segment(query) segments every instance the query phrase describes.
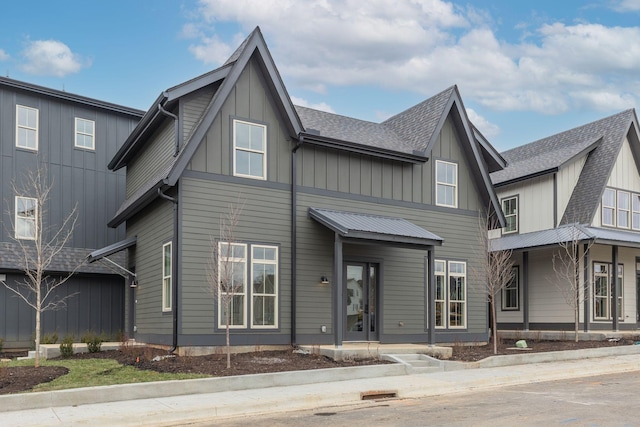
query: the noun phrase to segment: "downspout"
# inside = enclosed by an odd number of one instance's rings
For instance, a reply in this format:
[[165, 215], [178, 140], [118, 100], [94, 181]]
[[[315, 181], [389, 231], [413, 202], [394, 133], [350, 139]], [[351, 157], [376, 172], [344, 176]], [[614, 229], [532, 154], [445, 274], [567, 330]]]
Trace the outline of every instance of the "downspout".
[[173, 204], [173, 208], [174, 230], [172, 244], [172, 286], [172, 302], [173, 322], [172, 347], [169, 351], [169, 353], [173, 353], [177, 349], [178, 343], [178, 282], [177, 278], [178, 268], [178, 224], [178, 201], [176, 198], [166, 195], [159, 187], [157, 191], [159, 197], [169, 201]]
[[296, 218], [297, 210], [297, 158], [296, 153], [304, 141], [304, 136], [300, 135], [296, 146], [292, 149], [291, 184], [291, 270], [291, 345], [294, 346], [297, 344], [296, 331], [296, 282], [297, 238], [297, 222]]
[[175, 142], [174, 157], [177, 156], [180, 150], [179, 126], [178, 116], [168, 111], [160, 104], [158, 104], [158, 108], [161, 113], [174, 119], [174, 138]]

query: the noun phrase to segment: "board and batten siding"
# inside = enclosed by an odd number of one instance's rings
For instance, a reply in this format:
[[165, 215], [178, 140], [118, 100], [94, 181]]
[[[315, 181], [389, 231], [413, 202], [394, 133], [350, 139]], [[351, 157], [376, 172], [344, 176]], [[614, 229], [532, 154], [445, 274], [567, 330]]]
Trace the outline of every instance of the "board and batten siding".
[[150, 138], [151, 142], [147, 144], [139, 154], [127, 164], [126, 194], [128, 199], [143, 186], [155, 175], [167, 166], [169, 162], [173, 160], [173, 155], [175, 151], [175, 128], [174, 119], [167, 117]]
[[541, 177], [534, 178], [502, 187], [497, 188], [498, 197], [501, 201], [506, 198], [514, 196], [518, 196], [518, 221], [520, 234], [554, 228], [553, 202], [554, 192], [553, 175], [549, 174]]
[[180, 103], [182, 130], [182, 144], [186, 143], [191, 135], [195, 130], [205, 111], [212, 99], [214, 94], [217, 89], [218, 85], [209, 85], [193, 94], [187, 95]]
[[267, 180], [282, 183], [291, 183], [291, 151], [293, 145], [285, 128], [282, 124], [282, 118], [276, 109], [272, 98], [265, 86], [264, 76], [255, 60], [251, 60], [240, 76], [237, 82], [205, 136], [187, 168], [188, 170], [225, 175], [233, 175], [233, 152], [232, 119], [244, 120], [250, 122], [267, 125]]
[[299, 165], [297, 172], [297, 181], [300, 186], [305, 187], [422, 204], [434, 204], [435, 182], [435, 159], [453, 162], [458, 165], [458, 208], [477, 211], [484, 208], [478, 196], [478, 184], [470, 172], [470, 164], [463, 150], [450, 115], [446, 120], [430, 155], [430, 159], [427, 163], [411, 164], [377, 158], [370, 156], [324, 148], [307, 144], [298, 151]]
[[[333, 270], [333, 251], [334, 233], [308, 217], [308, 207], [332, 209], [378, 215], [402, 217], [442, 237], [445, 242], [443, 246], [434, 248], [436, 259], [467, 261], [467, 310], [468, 328], [460, 331], [474, 333], [487, 333], [486, 299], [480, 290], [481, 277], [471, 272], [479, 270], [481, 260], [480, 251], [474, 250], [474, 242], [478, 242], [479, 224], [477, 215], [457, 215], [454, 209], [444, 212], [432, 210], [395, 206], [391, 203], [377, 203], [373, 201], [360, 201], [328, 196], [319, 196], [301, 191], [298, 195], [297, 218], [298, 225], [297, 292], [297, 326], [299, 335], [317, 335], [322, 325], [327, 325], [329, 334], [333, 332], [331, 286], [319, 284], [319, 277], [325, 275], [330, 277]], [[345, 260], [352, 258], [362, 259], [371, 258], [371, 262], [381, 262], [383, 271], [383, 284], [380, 292], [383, 299], [381, 332], [386, 335], [425, 334], [425, 319], [424, 258], [427, 253], [423, 250], [414, 250], [378, 245], [344, 245], [343, 254]]]
[[[228, 216], [230, 204], [241, 208], [238, 224], [234, 230], [234, 240], [241, 243], [275, 245], [279, 247], [278, 284], [278, 330], [252, 329], [233, 330], [232, 335], [250, 332], [263, 334], [264, 338], [259, 344], [269, 344], [269, 335], [290, 335], [291, 253], [290, 192], [281, 190], [252, 186], [249, 179], [246, 185], [234, 184], [214, 180], [213, 175], [211, 180], [183, 177], [181, 181], [181, 229], [180, 233], [181, 263], [181, 306], [189, 309], [182, 309], [180, 334], [185, 337], [211, 335], [210, 345], [223, 343], [212, 335], [224, 335], [225, 329], [217, 329], [217, 307], [206, 278], [206, 268], [210, 258], [212, 241], [220, 238], [220, 220]], [[249, 311], [247, 317], [248, 327], [250, 323]]]
[[162, 248], [164, 243], [173, 240], [173, 205], [169, 201], [159, 198], [152, 203], [142, 212], [127, 221], [127, 237], [137, 236], [137, 241], [135, 249], [135, 269], [139, 285], [136, 289], [136, 298], [138, 302], [135, 309], [136, 315], [137, 336], [143, 337], [148, 334], [165, 336], [165, 344], [169, 344], [172, 332], [172, 312], [162, 312]]

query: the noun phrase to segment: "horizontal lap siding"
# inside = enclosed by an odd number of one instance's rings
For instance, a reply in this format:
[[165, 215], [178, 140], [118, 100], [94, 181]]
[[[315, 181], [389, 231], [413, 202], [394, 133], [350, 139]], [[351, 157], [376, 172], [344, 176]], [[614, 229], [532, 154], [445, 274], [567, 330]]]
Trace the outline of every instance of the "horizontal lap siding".
[[209, 289], [206, 277], [206, 267], [211, 251], [211, 238], [219, 239], [220, 220], [228, 215], [230, 203], [241, 207], [239, 222], [234, 232], [234, 240], [247, 243], [261, 243], [279, 246], [279, 331], [260, 330], [261, 333], [290, 334], [290, 261], [291, 257], [290, 210], [290, 193], [286, 191], [253, 187], [249, 184], [243, 185], [189, 178], [183, 178], [181, 182], [181, 200], [183, 209], [181, 211], [181, 247], [182, 251], [181, 274], [181, 301], [182, 311], [181, 334], [190, 335], [198, 335], [213, 334], [216, 323], [216, 305]]
[[167, 118], [150, 138], [153, 141], [145, 147], [127, 166], [126, 195], [130, 197], [143, 186], [148, 183], [151, 178], [167, 165], [167, 162], [173, 159], [173, 154], [175, 150], [175, 124], [173, 118]]
[[136, 320], [137, 332], [141, 334], [172, 334], [172, 312], [162, 313], [162, 245], [173, 238], [173, 205], [169, 201], [159, 198], [147, 207], [145, 211], [127, 222], [127, 236], [138, 236], [135, 251], [135, 265], [138, 284], [136, 291], [136, 298], [138, 302], [136, 306]]

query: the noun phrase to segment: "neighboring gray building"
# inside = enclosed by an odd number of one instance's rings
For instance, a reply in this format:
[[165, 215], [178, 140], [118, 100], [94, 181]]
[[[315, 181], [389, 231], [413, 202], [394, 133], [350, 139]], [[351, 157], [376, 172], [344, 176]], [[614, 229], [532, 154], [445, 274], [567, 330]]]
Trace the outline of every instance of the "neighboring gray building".
[[207, 290], [206, 268], [213, 243], [223, 250], [229, 247], [220, 240], [219, 223], [231, 203], [243, 207], [232, 249], [238, 287], [231, 309], [232, 345], [341, 344], [345, 341], [379, 341], [383, 343], [483, 342], [488, 338], [487, 303], [482, 288], [479, 218], [490, 208], [503, 220], [488, 174], [504, 168], [504, 161], [470, 123], [457, 88], [452, 87], [382, 123], [372, 123], [302, 107], [293, 106], [258, 27], [225, 63], [215, 70], [162, 92], [108, 165], [117, 172], [127, 167], [126, 199], [108, 224], [114, 228], [126, 223], [126, 240], [92, 254], [92, 261], [128, 248], [127, 269], [136, 273], [131, 293], [127, 294], [127, 324], [137, 341], [186, 349], [190, 347], [209, 348], [225, 345], [225, 321], [220, 305]]
[[[579, 329], [586, 331], [606, 330], [611, 331], [640, 329], [640, 133], [635, 110], [631, 109], [504, 152], [509, 167], [490, 175], [500, 197], [508, 225], [492, 241], [492, 248], [513, 250], [515, 279], [503, 292], [497, 316], [499, 329], [574, 331], [574, 301], [578, 302]], [[561, 269], [558, 260], [568, 243], [571, 251], [575, 243], [579, 263], [576, 280], [578, 293], [555, 273]]]
[[[92, 251], [124, 238], [124, 228], [107, 228], [109, 217], [125, 199], [125, 172], [108, 172], [107, 165], [144, 113], [133, 109], [5, 78], [0, 78], [0, 198], [2, 205], [0, 236], [0, 277], [12, 285], [23, 278], [19, 258], [21, 253], [15, 238], [28, 242], [33, 238], [32, 194], [23, 187], [23, 179], [27, 171], [35, 171], [39, 162], [45, 166], [53, 187], [46, 210], [43, 227], [55, 230], [77, 203], [78, 220], [71, 243], [53, 264], [52, 275], [68, 272]], [[58, 296], [77, 294], [68, 301], [67, 308], [46, 313], [43, 319], [43, 333], [48, 334], [57, 333], [60, 338], [69, 333], [78, 337], [86, 331], [113, 335], [124, 330], [124, 278], [100, 264], [84, 264], [69, 282], [59, 289]], [[27, 347], [31, 345], [35, 322], [34, 312], [14, 294], [0, 285], [0, 335], [6, 347]], [[14, 181], [20, 193], [16, 195], [13, 189]]]

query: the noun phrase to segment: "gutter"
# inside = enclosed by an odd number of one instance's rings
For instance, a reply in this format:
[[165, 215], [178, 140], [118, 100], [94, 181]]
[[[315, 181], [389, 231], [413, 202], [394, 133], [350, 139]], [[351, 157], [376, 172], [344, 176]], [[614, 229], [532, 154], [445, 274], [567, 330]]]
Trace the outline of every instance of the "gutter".
[[302, 145], [304, 141], [304, 135], [301, 134], [296, 145], [292, 150], [291, 163], [292, 161], [291, 170], [292, 175], [291, 180], [291, 266], [291, 346], [297, 345], [296, 328], [296, 293], [297, 282], [296, 278], [297, 264], [297, 221], [296, 217], [297, 213], [297, 151]]
[[178, 244], [178, 199], [167, 195], [158, 187], [157, 192], [158, 196], [172, 203], [173, 205], [174, 231], [172, 241], [172, 304], [173, 322], [172, 347], [169, 351], [169, 353], [173, 353], [178, 348], [178, 298], [178, 252], [179, 254]]
[[[178, 116], [166, 110], [162, 105], [162, 103], [158, 103], [158, 110], [165, 115], [170, 117], [174, 119], [174, 139], [175, 143], [174, 158], [178, 155], [180, 148], [181, 142], [179, 136], [179, 121]], [[162, 94], [166, 98], [168, 98], [168, 94], [166, 92]]]

